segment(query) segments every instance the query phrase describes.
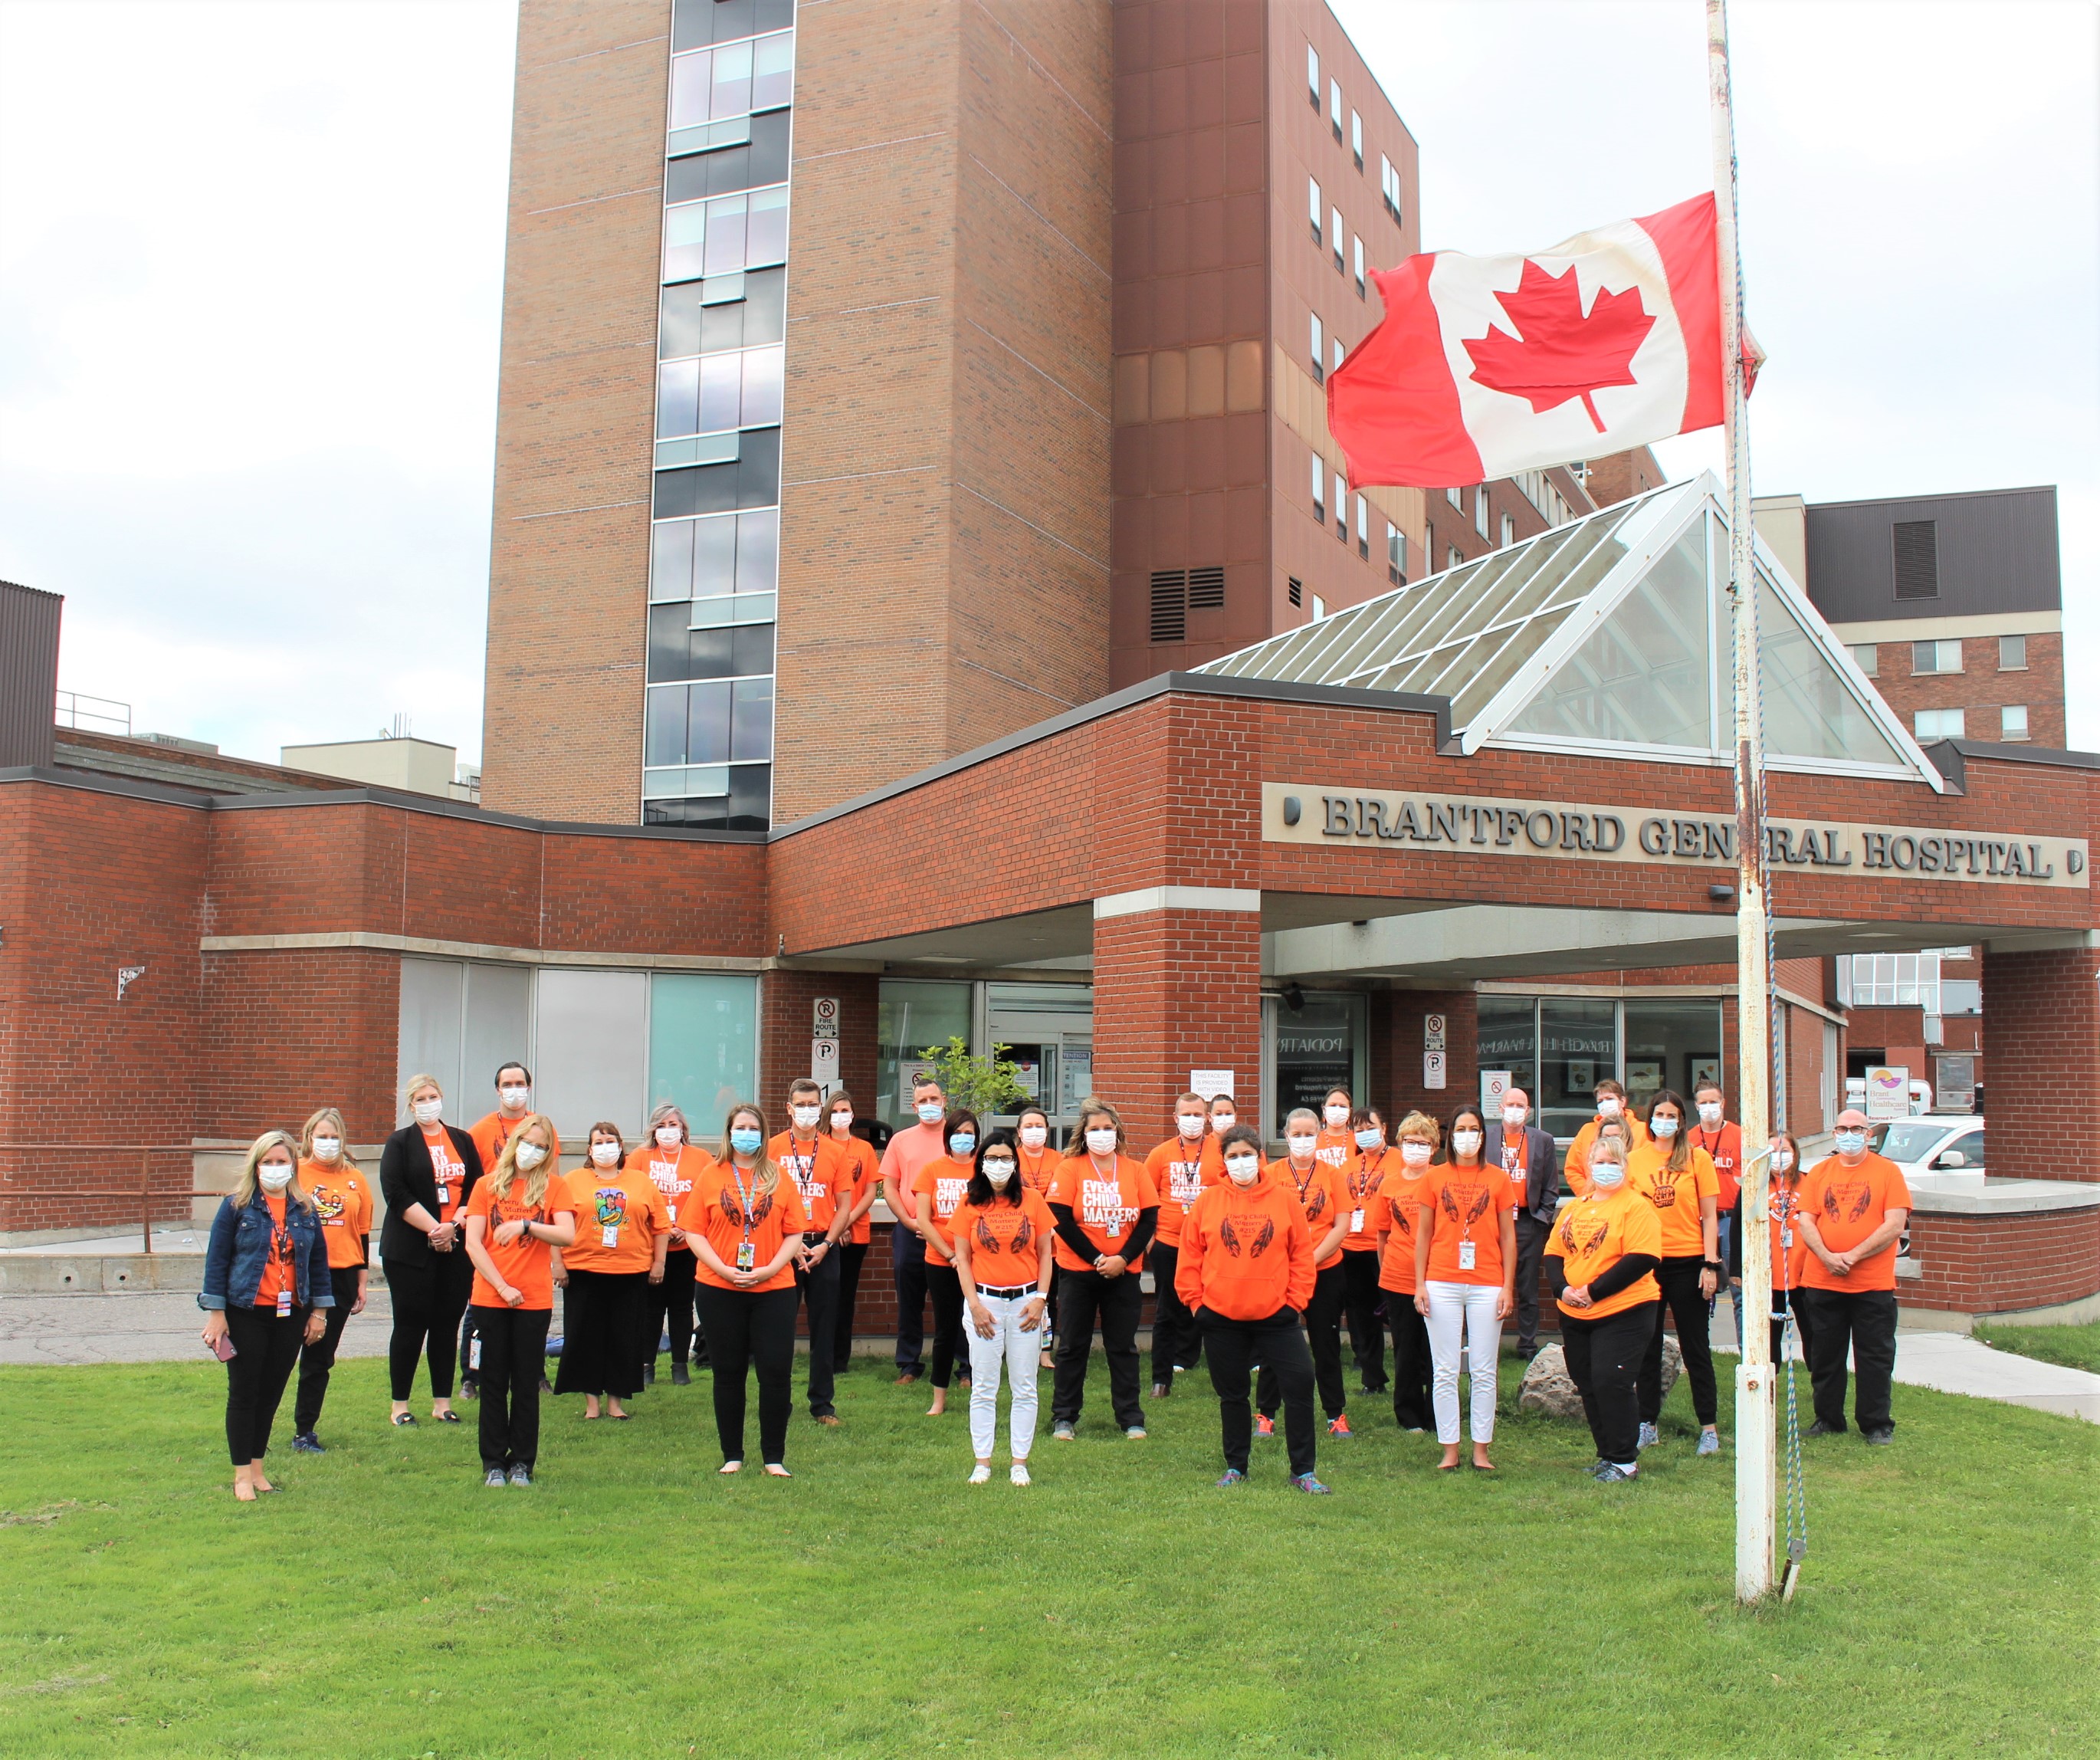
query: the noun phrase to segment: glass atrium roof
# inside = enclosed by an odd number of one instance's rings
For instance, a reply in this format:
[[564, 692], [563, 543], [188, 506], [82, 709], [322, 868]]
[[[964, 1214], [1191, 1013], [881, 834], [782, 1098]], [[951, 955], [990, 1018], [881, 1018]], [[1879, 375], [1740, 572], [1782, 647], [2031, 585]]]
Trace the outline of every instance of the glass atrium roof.
[[[1198, 667], [1205, 673], [1448, 696], [1454, 736], [1468, 755], [1485, 744], [1542, 750], [1577, 750], [1636, 758], [1730, 761], [1734, 717], [1732, 608], [1727, 589], [1727, 526], [1716, 481], [1709, 474], [1621, 503]], [[1943, 779], [1783, 568], [1760, 543], [1756, 550], [1765, 746], [1771, 768], [1914, 778], [1939, 789]]]

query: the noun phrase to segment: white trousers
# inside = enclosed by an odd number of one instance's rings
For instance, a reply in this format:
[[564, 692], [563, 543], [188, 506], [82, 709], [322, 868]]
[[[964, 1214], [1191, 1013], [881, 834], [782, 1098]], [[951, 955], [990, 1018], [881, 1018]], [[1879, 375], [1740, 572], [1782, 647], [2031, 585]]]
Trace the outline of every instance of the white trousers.
[[981, 1337], [966, 1308], [964, 1325], [971, 1362], [970, 1427], [974, 1455], [981, 1460], [991, 1458], [996, 1432], [997, 1409], [1002, 1363], [1011, 1385], [1009, 1436], [1012, 1459], [1018, 1463], [1028, 1458], [1036, 1427], [1039, 1407], [1037, 1381], [1043, 1332], [1042, 1326], [1023, 1331], [1019, 1322], [1028, 1298], [980, 1297], [994, 1321], [994, 1336]]
[[1471, 1432], [1476, 1444], [1492, 1441], [1496, 1410], [1499, 1334], [1502, 1325], [1496, 1312], [1501, 1291], [1498, 1285], [1432, 1281], [1426, 1285], [1430, 1305], [1427, 1324], [1433, 1363], [1433, 1400], [1439, 1444], [1456, 1446], [1461, 1437], [1458, 1385], [1462, 1334], [1471, 1370]]

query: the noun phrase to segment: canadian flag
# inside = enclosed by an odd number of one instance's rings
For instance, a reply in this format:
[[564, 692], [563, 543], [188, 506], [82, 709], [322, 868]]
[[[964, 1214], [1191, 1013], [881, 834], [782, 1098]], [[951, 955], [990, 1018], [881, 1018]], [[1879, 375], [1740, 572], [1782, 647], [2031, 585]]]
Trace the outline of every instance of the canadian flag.
[[[1649, 216], [1594, 228], [1546, 250], [1518, 256], [1479, 257], [1448, 252], [1415, 255], [1393, 270], [1372, 272], [1387, 308], [1383, 320], [1328, 380], [1329, 428], [1346, 455], [1351, 485], [1458, 486], [1617, 451], [1723, 421], [1724, 401], [1714, 197], [1709, 192]], [[1745, 332], [1745, 360], [1758, 359]]]

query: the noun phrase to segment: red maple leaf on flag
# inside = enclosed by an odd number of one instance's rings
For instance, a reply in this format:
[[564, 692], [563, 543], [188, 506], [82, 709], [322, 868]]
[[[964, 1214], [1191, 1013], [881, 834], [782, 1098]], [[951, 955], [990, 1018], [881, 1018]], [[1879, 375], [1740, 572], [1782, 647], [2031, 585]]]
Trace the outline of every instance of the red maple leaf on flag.
[[1595, 389], [1637, 383], [1630, 363], [1656, 321], [1645, 312], [1638, 286], [1618, 293], [1599, 291], [1586, 315], [1573, 264], [1557, 278], [1528, 258], [1517, 290], [1496, 295], [1518, 335], [1491, 326], [1486, 337], [1464, 343], [1476, 368], [1470, 377], [1485, 387], [1527, 399], [1536, 415], [1578, 397], [1599, 434], [1605, 427], [1590, 397]]

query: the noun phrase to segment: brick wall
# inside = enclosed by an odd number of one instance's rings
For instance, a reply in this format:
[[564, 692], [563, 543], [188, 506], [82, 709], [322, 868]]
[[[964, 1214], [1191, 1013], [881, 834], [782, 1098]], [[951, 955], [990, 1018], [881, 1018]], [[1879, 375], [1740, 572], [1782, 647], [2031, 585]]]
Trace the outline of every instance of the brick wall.
[[[2000, 642], [1996, 636], [1959, 637], [1963, 670], [1954, 673], [1913, 673], [1913, 645], [1908, 641], [1877, 643], [1874, 687], [1908, 728], [1919, 708], [1963, 709], [1966, 738], [1980, 742], [2000, 741], [2002, 705], [2023, 704], [2028, 711], [2027, 742], [2039, 748], [2062, 748], [2066, 743], [2065, 682], [2062, 635], [2045, 633], [2025, 637], [2025, 669], [2000, 670]], [[1920, 636], [1931, 635], [1931, 623], [1920, 620]]]
[[[1426, 1111], [1444, 1125], [1459, 1105], [1478, 1103], [1477, 997], [1471, 990], [1447, 991], [1403, 990], [1372, 999], [1373, 1010], [1385, 1013], [1390, 1060], [1374, 1067], [1372, 1096], [1392, 1126], [1412, 1109]], [[1425, 1018], [1430, 1013], [1443, 1013], [1446, 1021], [1446, 1087], [1440, 1091], [1429, 1089], [1424, 1083]]]
[[2021, 1215], [1978, 1216], [1944, 1213], [1913, 1213], [1910, 1224], [1911, 1255], [1923, 1268], [1923, 1279], [1899, 1283], [1899, 1299], [1910, 1306], [1984, 1314], [2076, 1302], [2100, 1292], [2100, 1211], [2089, 1208]]
[[2001, 953], [1986, 950], [1983, 960], [1983, 1038], [1990, 1071], [1985, 1103], [1992, 1171], [2054, 1178], [2100, 1180], [2100, 1143], [2085, 1125], [2100, 1107], [2100, 951], [2087, 949]]
[[840, 1078], [846, 1091], [855, 1097], [857, 1117], [874, 1118], [879, 980], [872, 975], [776, 969], [765, 973], [761, 980], [761, 1101], [771, 1131], [787, 1127], [787, 1090], [791, 1082], [809, 1075], [814, 1000], [819, 997], [835, 997], [840, 1004]]

